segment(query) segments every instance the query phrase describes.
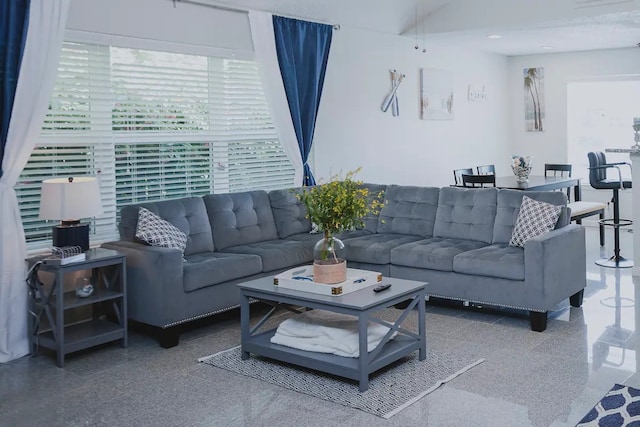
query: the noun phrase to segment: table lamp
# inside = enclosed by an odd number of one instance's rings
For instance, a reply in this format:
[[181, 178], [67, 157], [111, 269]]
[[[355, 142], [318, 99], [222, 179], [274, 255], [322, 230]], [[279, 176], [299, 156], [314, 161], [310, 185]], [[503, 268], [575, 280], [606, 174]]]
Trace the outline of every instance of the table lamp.
[[100, 190], [98, 180], [94, 177], [70, 177], [68, 178], [57, 178], [47, 179], [42, 182], [39, 218], [49, 220], [61, 220], [60, 224], [53, 227], [52, 243], [54, 247], [75, 246], [80, 246], [84, 252], [89, 249], [89, 223], [80, 223], [80, 219], [97, 216], [103, 213]]

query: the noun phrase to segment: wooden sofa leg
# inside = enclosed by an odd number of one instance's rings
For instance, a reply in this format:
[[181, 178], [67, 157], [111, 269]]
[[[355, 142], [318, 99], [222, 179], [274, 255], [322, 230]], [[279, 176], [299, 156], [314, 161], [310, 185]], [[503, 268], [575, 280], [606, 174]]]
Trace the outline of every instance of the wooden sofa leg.
[[161, 347], [165, 348], [169, 348], [177, 346], [179, 342], [180, 330], [180, 326], [176, 325], [168, 328], [160, 329], [159, 331], [158, 340]]
[[539, 312], [529, 311], [530, 319], [531, 330], [538, 332], [543, 332], [547, 327], [547, 318], [548, 312]]
[[570, 305], [573, 307], [581, 307], [583, 301], [584, 289], [570, 296]]

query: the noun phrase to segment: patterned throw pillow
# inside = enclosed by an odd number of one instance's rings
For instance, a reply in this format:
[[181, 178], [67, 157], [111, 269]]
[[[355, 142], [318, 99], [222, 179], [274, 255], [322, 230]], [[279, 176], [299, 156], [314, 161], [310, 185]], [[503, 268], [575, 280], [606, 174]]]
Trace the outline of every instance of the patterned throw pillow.
[[512, 246], [524, 247], [525, 241], [553, 230], [561, 213], [562, 207], [547, 203], [534, 200], [529, 197], [524, 195], [509, 245]]
[[137, 227], [135, 237], [147, 243], [152, 246], [156, 246], [179, 249], [183, 254], [185, 249], [187, 241], [187, 235], [172, 224], [145, 208], [141, 207], [139, 210]]

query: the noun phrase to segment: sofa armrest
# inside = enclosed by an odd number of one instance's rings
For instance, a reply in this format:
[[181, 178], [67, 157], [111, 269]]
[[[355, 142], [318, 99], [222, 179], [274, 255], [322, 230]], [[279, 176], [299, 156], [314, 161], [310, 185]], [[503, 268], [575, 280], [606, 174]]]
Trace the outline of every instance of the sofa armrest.
[[525, 244], [524, 250], [525, 256], [525, 284], [531, 303], [531, 307], [547, 311], [553, 308], [556, 303], [578, 292], [586, 287], [586, 256], [585, 231], [582, 226], [575, 224], [571, 224], [529, 240]]
[[155, 326], [163, 327], [181, 319], [182, 308], [184, 304], [183, 273], [183, 258], [179, 250], [145, 245], [140, 243], [124, 241], [114, 241], [102, 244], [102, 247], [117, 250], [126, 255], [127, 259], [127, 297], [128, 317], [133, 320]]

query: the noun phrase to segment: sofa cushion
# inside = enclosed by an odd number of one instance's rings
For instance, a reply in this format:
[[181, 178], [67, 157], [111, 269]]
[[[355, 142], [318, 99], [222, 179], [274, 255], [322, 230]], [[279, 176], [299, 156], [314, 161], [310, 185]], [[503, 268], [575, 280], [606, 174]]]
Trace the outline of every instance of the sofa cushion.
[[279, 238], [286, 238], [294, 234], [302, 233], [311, 231], [311, 222], [307, 215], [307, 209], [303, 202], [297, 199], [296, 194], [304, 189], [286, 189], [270, 191], [268, 195]]
[[351, 261], [372, 264], [389, 264], [391, 261], [391, 250], [401, 245], [419, 240], [419, 237], [400, 234], [371, 234], [363, 236], [344, 240], [345, 245], [347, 261]]
[[265, 272], [290, 268], [313, 261], [313, 248], [315, 244], [319, 239], [307, 240], [286, 240], [274, 240], [230, 247], [225, 248], [223, 252], [249, 254], [258, 255], [262, 261], [262, 271]]
[[426, 187], [408, 186], [388, 185], [385, 191], [384, 204], [380, 212], [376, 232], [398, 234], [421, 237], [431, 237], [438, 203], [438, 196], [440, 189], [435, 187]]
[[211, 226], [213, 237], [217, 251], [230, 247], [277, 239], [278, 236], [268, 195], [265, 191], [259, 190], [256, 191], [226, 194], [217, 194], [207, 195], [203, 197]]
[[523, 199], [509, 245], [514, 246], [524, 247], [525, 242], [530, 239], [546, 233], [554, 229], [560, 214], [561, 207], [551, 204], [531, 199], [525, 195]]
[[143, 207], [169, 222], [187, 235], [187, 243], [184, 251], [185, 255], [215, 250], [209, 220], [205, 206], [201, 197], [188, 197], [180, 199], [152, 202], [125, 206], [120, 210], [121, 218], [119, 229], [121, 240], [136, 242], [135, 233], [137, 225], [139, 208]]
[[502, 189], [498, 191], [497, 202], [497, 209], [493, 235], [492, 243], [502, 243], [507, 244], [510, 242], [513, 231], [522, 203], [522, 199], [525, 194], [532, 199], [561, 206], [561, 214], [555, 227], [556, 229], [566, 226], [569, 222], [569, 215], [566, 207], [567, 201], [566, 193], [562, 191], [529, 191], [525, 192], [518, 190]]
[[322, 233], [313, 233], [305, 232], [307, 233], [303, 233], [293, 234], [287, 237], [286, 240], [293, 240], [298, 241], [313, 242], [314, 244], [324, 237]]
[[487, 243], [475, 241], [457, 239], [437, 238], [430, 238], [402, 245], [391, 250], [391, 264], [396, 265], [444, 271], [453, 271], [454, 257], [459, 254], [470, 250], [479, 248], [487, 245]]
[[494, 224], [496, 214], [498, 190], [494, 188], [474, 189], [468, 189], [453, 187], [443, 187], [440, 192], [433, 237], [480, 241], [488, 244], [492, 243]]
[[503, 244], [494, 244], [483, 248], [472, 250], [458, 254], [454, 259], [453, 268], [454, 272], [472, 275], [492, 277], [514, 280], [525, 280], [524, 255], [524, 249]]
[[[365, 228], [362, 229], [359, 229], [347, 231], [340, 233], [335, 236], [336, 237], [341, 240], [342, 240], [359, 237], [369, 235], [373, 233]], [[315, 235], [320, 235], [321, 237], [321, 234], [317, 234]]]
[[216, 252], [205, 252], [192, 255], [186, 257], [186, 261], [183, 265], [183, 285], [185, 293], [206, 287], [216, 285], [224, 282], [254, 275], [262, 272], [262, 265], [260, 257], [253, 255], [231, 254]]
[[139, 213], [135, 236], [139, 239], [153, 246], [163, 247], [177, 249], [184, 253], [187, 241], [187, 236], [175, 226], [145, 208], [141, 207]]

